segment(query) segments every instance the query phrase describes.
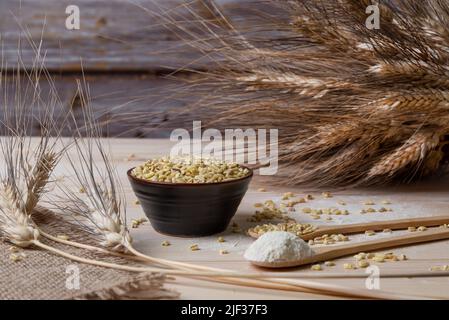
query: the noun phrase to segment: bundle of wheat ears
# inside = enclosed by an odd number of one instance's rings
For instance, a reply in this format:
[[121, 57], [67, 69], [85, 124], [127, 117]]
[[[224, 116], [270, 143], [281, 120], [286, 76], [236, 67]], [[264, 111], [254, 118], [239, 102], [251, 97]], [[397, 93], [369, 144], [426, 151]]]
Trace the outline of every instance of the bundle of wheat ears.
[[[406, 182], [445, 171], [449, 153], [447, 148], [449, 129], [449, 71], [447, 65], [449, 57], [449, 4], [442, 0], [389, 0], [381, 1], [359, 0], [299, 0], [279, 1], [255, 1], [260, 5], [269, 5], [273, 14], [256, 12], [257, 22], [237, 23], [226, 17], [214, 1], [201, 1], [209, 16], [191, 11], [200, 23], [202, 32], [207, 31], [207, 35], [180, 26], [172, 12], [163, 17], [167, 25], [189, 43], [215, 62], [215, 68], [200, 73], [200, 79], [187, 84], [189, 94], [196, 92], [202, 96], [200, 111], [212, 110], [212, 118], [204, 114], [203, 119], [210, 126], [227, 127], [278, 128], [280, 160], [289, 173], [288, 182], [299, 184], [307, 183], [315, 185], [340, 186], [389, 183], [393, 181]], [[375, 11], [366, 14], [368, 6], [375, 4], [379, 10], [379, 29], [368, 28], [366, 22]]]

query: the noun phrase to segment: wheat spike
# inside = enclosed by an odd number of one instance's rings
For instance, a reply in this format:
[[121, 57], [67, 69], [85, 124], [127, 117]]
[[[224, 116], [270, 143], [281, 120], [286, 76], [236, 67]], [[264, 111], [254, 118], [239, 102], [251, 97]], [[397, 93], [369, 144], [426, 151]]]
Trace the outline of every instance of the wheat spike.
[[26, 202], [25, 207], [25, 212], [30, 215], [37, 204], [39, 200], [43, 193], [52, 172], [56, 163], [57, 155], [53, 152], [49, 152], [44, 154], [43, 154], [41, 158], [37, 160], [36, 166], [34, 168], [27, 184], [27, 189], [28, 189]]
[[39, 232], [30, 218], [23, 210], [19, 197], [15, 188], [5, 183], [0, 189], [0, 232], [12, 243], [21, 247], [27, 247], [33, 244], [33, 241], [39, 238]]
[[440, 139], [438, 134], [430, 133], [418, 133], [411, 138], [402, 146], [393, 152], [392, 154], [385, 157], [377, 164], [373, 166], [369, 173], [369, 177], [381, 175], [390, 175], [410, 164], [419, 162], [426, 158], [427, 154], [433, 149], [438, 146]]
[[440, 111], [442, 111], [437, 109], [449, 109], [449, 91], [444, 91], [433, 89], [428, 89], [424, 90], [411, 90], [407, 92], [400, 93], [396, 93], [386, 98], [374, 103], [375, 108], [380, 108], [386, 111], [393, 110], [399, 113], [402, 112], [413, 112], [430, 113]]

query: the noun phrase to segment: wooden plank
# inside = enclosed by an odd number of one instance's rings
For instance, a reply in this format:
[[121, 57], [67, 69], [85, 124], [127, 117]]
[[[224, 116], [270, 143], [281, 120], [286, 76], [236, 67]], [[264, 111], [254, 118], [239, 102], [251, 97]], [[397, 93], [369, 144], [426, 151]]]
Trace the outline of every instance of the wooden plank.
[[[98, 121], [104, 125], [104, 135], [111, 137], [137, 137], [141, 138], [158, 137], [168, 137], [176, 125], [171, 123], [172, 118], [177, 116], [177, 111], [182, 112], [185, 106], [192, 101], [189, 95], [178, 95], [181, 87], [180, 83], [166, 78], [148, 74], [128, 74], [112, 76], [104, 75], [88, 75], [84, 77], [88, 84], [91, 97], [91, 106]], [[80, 75], [54, 76], [54, 86], [62, 103], [54, 109], [54, 119], [63, 119], [71, 108], [73, 100], [76, 96], [77, 88], [76, 80], [84, 78]], [[12, 105], [16, 89], [16, 85], [11, 77], [9, 83], [4, 85], [0, 91], [0, 96], [3, 100], [5, 89], [8, 93], [10, 105]], [[40, 83], [41, 89], [41, 95], [44, 101], [48, 102], [50, 95], [48, 95], [49, 85], [47, 81], [43, 79]], [[81, 124], [83, 111], [79, 103], [75, 100], [73, 107], [74, 116]], [[31, 134], [38, 135], [40, 130], [36, 118], [30, 118], [33, 123]], [[26, 93], [25, 85], [20, 88], [22, 99], [31, 100], [31, 93]], [[60, 133], [64, 136], [69, 136], [73, 134], [67, 127]], [[4, 113], [5, 108], [1, 107], [0, 114]], [[38, 107], [44, 108], [45, 103]], [[2, 125], [0, 132], [5, 129]]]
[[[179, 35], [171, 29], [164, 26], [165, 22], [157, 16], [168, 12], [177, 19], [183, 28], [191, 29], [196, 27], [186, 21], [196, 19], [186, 13], [185, 6], [196, 1], [166, 0], [143, 0], [135, 1], [111, 0], [6, 0], [0, 2], [0, 11], [2, 15], [0, 26], [4, 60], [10, 67], [17, 64], [18, 39], [22, 39], [21, 48], [21, 58], [26, 69], [32, 66], [35, 53], [27, 43], [24, 30], [31, 35], [32, 41], [38, 44], [42, 38], [42, 48], [46, 56], [46, 66], [50, 71], [79, 72], [82, 59], [85, 72], [102, 72], [111, 71], [118, 72], [141, 71], [145, 70], [164, 72], [185, 67], [199, 69], [203, 69], [210, 64], [201, 54], [179, 39]], [[253, 1], [219, 0], [217, 2], [223, 9], [226, 14], [230, 14], [237, 23], [250, 21]], [[67, 16], [65, 10], [68, 5], [76, 5], [80, 8], [81, 26], [80, 30], [66, 30], [65, 23]]]
[[[196, 1], [164, 0], [141, 0], [137, 1], [117, 0], [6, 0], [0, 2], [0, 11], [2, 15], [0, 22], [0, 30], [3, 65], [10, 69], [16, 66], [19, 55], [23, 67], [29, 69], [33, 66], [35, 54], [24, 35], [25, 31], [29, 33], [34, 43], [39, 44], [42, 37], [42, 51], [45, 56], [45, 67], [57, 77], [55, 85], [63, 103], [57, 115], [63, 117], [70, 105], [76, 91], [75, 78], [81, 78], [81, 59], [91, 89], [93, 108], [101, 121], [109, 122], [105, 136], [138, 137], [167, 137], [178, 124], [172, 123], [173, 117], [193, 100], [188, 94], [181, 94], [181, 84], [152, 75], [184, 68], [205, 69], [213, 67], [199, 53], [181, 41], [176, 33], [161, 25], [161, 21], [137, 5], [142, 6], [153, 12], [164, 12], [171, 9], [179, 20], [185, 16], [185, 8], [179, 4], [192, 3]], [[236, 25], [253, 23], [251, 17], [256, 16], [254, 11], [263, 9], [263, 1], [243, 0], [216, 0]], [[69, 31], [65, 27], [66, 5], [79, 5], [81, 12], [81, 29]], [[40, 128], [35, 124], [32, 134], [38, 134]], [[193, 113], [191, 118], [197, 120], [202, 118]], [[80, 116], [82, 110], [75, 110], [76, 116]], [[70, 135], [71, 131], [65, 130], [62, 135]], [[19, 39], [21, 39], [20, 54], [18, 52]], [[43, 80], [42, 85], [44, 90], [47, 85]], [[163, 128], [154, 128], [163, 123]], [[187, 28], [194, 28], [189, 23]]]

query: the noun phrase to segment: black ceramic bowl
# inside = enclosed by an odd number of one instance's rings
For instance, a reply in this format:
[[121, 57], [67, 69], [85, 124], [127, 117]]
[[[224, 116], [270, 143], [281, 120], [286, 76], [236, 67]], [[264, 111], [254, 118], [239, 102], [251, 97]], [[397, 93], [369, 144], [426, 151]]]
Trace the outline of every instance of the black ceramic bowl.
[[238, 179], [224, 182], [214, 183], [189, 184], [185, 183], [180, 184], [172, 183], [151, 182], [137, 178], [131, 175], [132, 167], [127, 173], [132, 187], [154, 229], [163, 234], [186, 237], [209, 236], [224, 231], [229, 224], [247, 190], [253, 174], [251, 169], [248, 176]]

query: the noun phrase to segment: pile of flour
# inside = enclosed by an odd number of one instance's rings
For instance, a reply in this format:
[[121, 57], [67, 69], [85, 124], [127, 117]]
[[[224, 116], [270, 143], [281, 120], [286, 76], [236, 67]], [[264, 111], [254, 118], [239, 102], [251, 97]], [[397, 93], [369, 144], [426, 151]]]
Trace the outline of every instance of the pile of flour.
[[283, 231], [274, 231], [265, 233], [254, 242], [250, 246], [245, 252], [244, 255], [245, 259], [257, 262], [285, 262], [298, 260], [312, 256], [314, 252], [306, 242], [292, 233]]

